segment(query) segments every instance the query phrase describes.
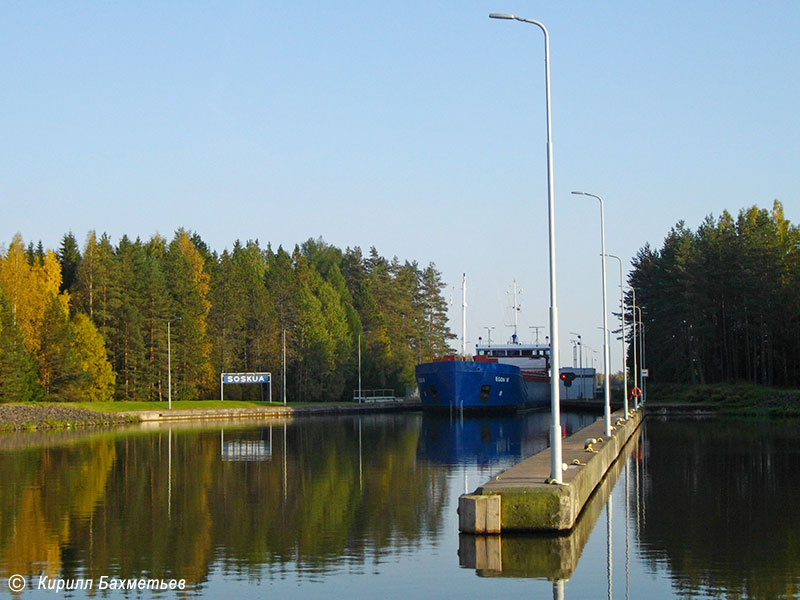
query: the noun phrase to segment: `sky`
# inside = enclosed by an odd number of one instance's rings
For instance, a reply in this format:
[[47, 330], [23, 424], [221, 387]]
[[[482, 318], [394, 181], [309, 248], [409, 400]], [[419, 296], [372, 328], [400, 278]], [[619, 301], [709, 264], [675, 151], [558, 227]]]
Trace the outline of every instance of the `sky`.
[[[706, 216], [781, 201], [789, 221], [800, 224], [800, 120], [797, 109], [800, 92], [800, 2], [635, 2], [472, 0], [281, 2], [26, 2], [10, 0], [0, 3], [0, 247], [6, 247], [16, 233], [55, 250], [70, 230], [82, 244], [88, 231], [147, 239], [158, 232], [169, 239], [179, 227], [195, 231], [218, 253], [240, 239], [289, 248], [313, 236], [341, 248], [374, 246], [382, 256], [435, 264], [447, 285], [453, 332], [461, 336], [461, 277], [467, 275], [467, 340], [470, 348], [493, 327], [492, 341], [505, 342], [511, 334], [511, 283], [520, 287], [519, 335], [524, 342], [549, 333], [549, 296], [544, 38], [538, 27], [514, 21], [489, 20], [490, 12], [512, 13], [543, 22], [550, 32], [553, 158], [556, 231], [557, 299], [562, 366], [572, 364], [571, 331], [582, 335], [585, 362], [602, 367], [602, 312], [600, 202], [570, 191], [588, 191], [604, 198], [606, 252], [622, 257], [624, 269], [646, 243], [659, 249], [670, 228], [682, 219], [694, 231]], [[608, 309], [619, 311], [619, 262], [608, 260]], [[611, 344], [612, 371], [621, 369], [621, 346]]]

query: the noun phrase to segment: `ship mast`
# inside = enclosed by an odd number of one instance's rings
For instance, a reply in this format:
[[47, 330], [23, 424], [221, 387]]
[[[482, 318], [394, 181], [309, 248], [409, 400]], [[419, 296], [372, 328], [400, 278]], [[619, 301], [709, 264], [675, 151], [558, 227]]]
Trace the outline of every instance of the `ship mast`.
[[517, 297], [518, 293], [522, 294], [522, 289], [517, 290], [516, 280], [513, 280], [513, 301], [512, 305], [513, 317], [513, 327], [514, 331], [512, 339], [514, 343], [519, 343], [518, 332], [518, 313], [521, 309], [521, 308], [517, 301]]
[[466, 311], [467, 307], [466, 298], [466, 275], [464, 272], [462, 275], [462, 336], [461, 341], [462, 345], [461, 354], [464, 359], [467, 355], [466, 326]]

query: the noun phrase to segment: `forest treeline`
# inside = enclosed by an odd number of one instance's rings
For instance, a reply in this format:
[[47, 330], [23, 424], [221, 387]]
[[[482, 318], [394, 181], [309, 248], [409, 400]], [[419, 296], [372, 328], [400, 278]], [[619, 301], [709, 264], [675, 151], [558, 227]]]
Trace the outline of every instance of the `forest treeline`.
[[784, 218], [782, 203], [775, 201], [771, 211], [754, 207], [741, 210], [735, 219], [726, 211], [716, 220], [709, 215], [694, 233], [681, 220], [667, 235], [659, 251], [645, 244], [634, 259], [629, 281], [635, 291], [645, 325], [647, 363], [653, 381], [681, 383], [711, 383], [739, 381], [782, 386], [800, 386], [800, 230]]
[[[170, 242], [157, 234], [146, 241], [124, 237], [115, 246], [107, 235], [88, 234], [82, 249], [72, 232], [64, 235], [57, 251], [43, 249], [16, 236], [0, 257], [0, 401], [55, 401], [166, 400], [169, 341], [173, 400], [218, 397], [220, 373], [266, 371], [273, 373], [273, 400], [281, 400], [284, 339], [287, 395], [290, 402], [350, 399], [358, 381], [358, 344], [361, 340], [363, 388], [389, 388], [401, 395], [412, 382], [415, 363], [448, 352], [449, 331], [441, 275], [433, 263], [422, 269], [416, 262], [385, 259], [372, 247], [366, 257], [358, 247], [344, 251], [312, 238], [292, 250], [261, 248], [258, 241], [235, 242], [231, 250], [213, 252], [198, 234], [180, 229]], [[226, 385], [225, 398], [258, 398], [269, 391], [258, 386]]]

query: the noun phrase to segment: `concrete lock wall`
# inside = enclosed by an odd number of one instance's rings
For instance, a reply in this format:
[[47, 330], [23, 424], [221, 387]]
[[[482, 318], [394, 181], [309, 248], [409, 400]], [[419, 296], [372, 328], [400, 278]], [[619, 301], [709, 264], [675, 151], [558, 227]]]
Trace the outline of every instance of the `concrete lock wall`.
[[[548, 449], [517, 464], [476, 489], [473, 493], [459, 497], [459, 530], [465, 533], [487, 534], [511, 531], [567, 531], [573, 528], [587, 501], [606, 473], [619, 456], [626, 443], [641, 424], [643, 414], [641, 410], [634, 412], [627, 421], [617, 423], [622, 416], [622, 412], [613, 414], [612, 422], [617, 424], [610, 438], [594, 443], [591, 452], [585, 448], [587, 438], [599, 440], [603, 438], [604, 422], [600, 420], [562, 440], [562, 458], [568, 466], [563, 475], [563, 483], [557, 485], [546, 483], [550, 473], [550, 450]], [[496, 517], [499, 512], [499, 523]]]

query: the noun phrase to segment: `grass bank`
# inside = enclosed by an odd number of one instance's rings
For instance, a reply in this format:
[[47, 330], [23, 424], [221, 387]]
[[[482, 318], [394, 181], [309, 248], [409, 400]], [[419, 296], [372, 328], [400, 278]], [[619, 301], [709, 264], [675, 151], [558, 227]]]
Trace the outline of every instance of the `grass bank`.
[[800, 417], [800, 390], [757, 385], [748, 383], [733, 383], [698, 385], [652, 383], [647, 385], [647, 401], [653, 405], [664, 404], [689, 404], [713, 408], [720, 414], [748, 416], [785, 416]]

